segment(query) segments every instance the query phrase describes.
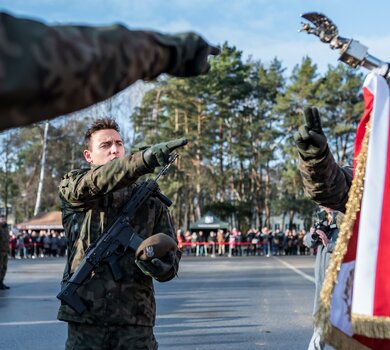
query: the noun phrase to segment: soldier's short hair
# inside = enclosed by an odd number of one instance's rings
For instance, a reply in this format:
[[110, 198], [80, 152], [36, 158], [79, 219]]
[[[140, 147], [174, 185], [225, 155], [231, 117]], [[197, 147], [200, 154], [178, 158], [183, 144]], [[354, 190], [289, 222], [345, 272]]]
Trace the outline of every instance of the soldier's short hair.
[[119, 126], [117, 123], [114, 119], [107, 117], [103, 118], [100, 118], [95, 120], [92, 124], [87, 130], [85, 134], [84, 140], [85, 146], [88, 150], [90, 147], [90, 141], [92, 134], [100, 130], [112, 129], [118, 132], [119, 134], [120, 130]]

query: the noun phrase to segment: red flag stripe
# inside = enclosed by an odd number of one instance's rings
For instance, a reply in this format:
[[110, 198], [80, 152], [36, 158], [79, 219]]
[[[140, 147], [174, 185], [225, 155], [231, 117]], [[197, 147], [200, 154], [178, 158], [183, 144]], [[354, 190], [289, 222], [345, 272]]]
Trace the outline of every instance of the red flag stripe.
[[368, 108], [366, 112], [371, 109], [371, 133], [368, 147], [364, 191], [361, 206], [360, 223], [355, 225], [354, 235], [358, 227], [358, 243], [356, 257], [356, 266], [354, 284], [354, 293], [352, 309], [352, 313], [369, 316], [373, 316], [375, 293], [377, 262], [377, 258], [383, 203], [386, 176], [389, 121], [389, 89], [386, 82], [383, 78], [375, 75], [367, 76], [364, 86], [364, 95]]

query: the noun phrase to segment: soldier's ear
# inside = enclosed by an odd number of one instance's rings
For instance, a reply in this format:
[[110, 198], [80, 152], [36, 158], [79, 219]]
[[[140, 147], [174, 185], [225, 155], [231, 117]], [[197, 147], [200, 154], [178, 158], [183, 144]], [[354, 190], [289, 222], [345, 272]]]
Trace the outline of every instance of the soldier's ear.
[[92, 160], [91, 151], [87, 150], [85, 150], [84, 149], [83, 154], [85, 158], [88, 163], [92, 163]]

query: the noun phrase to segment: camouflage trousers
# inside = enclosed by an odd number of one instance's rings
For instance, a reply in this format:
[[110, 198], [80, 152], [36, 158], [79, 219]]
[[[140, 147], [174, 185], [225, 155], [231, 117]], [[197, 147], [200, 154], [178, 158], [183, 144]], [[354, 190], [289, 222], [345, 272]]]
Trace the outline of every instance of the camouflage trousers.
[[0, 281], [4, 281], [3, 280], [6, 274], [7, 269], [8, 257], [8, 253], [6, 252], [0, 252]]
[[120, 326], [100, 326], [69, 322], [68, 325], [68, 338], [66, 342], [65, 350], [158, 350], [158, 344], [154, 336], [152, 327], [148, 327], [132, 325]]

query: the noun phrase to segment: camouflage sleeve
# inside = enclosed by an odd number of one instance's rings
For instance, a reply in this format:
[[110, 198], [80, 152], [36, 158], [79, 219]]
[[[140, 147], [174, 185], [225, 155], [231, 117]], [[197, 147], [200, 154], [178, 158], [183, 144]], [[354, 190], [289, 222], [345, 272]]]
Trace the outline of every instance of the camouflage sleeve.
[[187, 62], [177, 55], [184, 50], [183, 43], [173, 40], [173, 36], [143, 31], [131, 31], [119, 24], [108, 27], [68, 26], [48, 26], [38, 21], [16, 18], [5, 13], [0, 13], [0, 130], [11, 127], [20, 126], [76, 111], [108, 98], [139, 79], [152, 79], [164, 72], [174, 72]]
[[6, 226], [0, 225], [0, 253], [7, 252], [9, 252], [9, 234]]
[[335, 161], [329, 149], [322, 158], [309, 160], [305, 160], [301, 157], [299, 166], [306, 194], [313, 200], [319, 204], [344, 213], [346, 204], [348, 199], [348, 194], [352, 181], [352, 167], [340, 167]]
[[59, 188], [61, 198], [70, 203], [75, 207], [82, 207], [87, 206], [89, 202], [93, 201], [111, 192], [132, 184], [141, 176], [153, 171], [146, 166], [142, 158], [142, 153], [138, 152], [127, 157], [119, 158], [112, 161], [104, 165], [96, 167], [92, 169], [82, 171], [78, 170], [72, 171], [65, 175], [61, 181]]

